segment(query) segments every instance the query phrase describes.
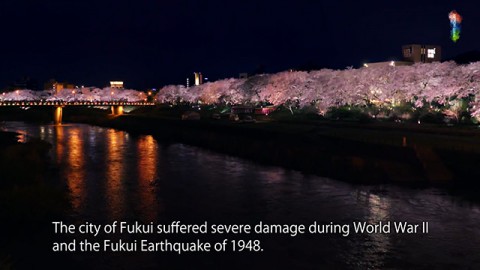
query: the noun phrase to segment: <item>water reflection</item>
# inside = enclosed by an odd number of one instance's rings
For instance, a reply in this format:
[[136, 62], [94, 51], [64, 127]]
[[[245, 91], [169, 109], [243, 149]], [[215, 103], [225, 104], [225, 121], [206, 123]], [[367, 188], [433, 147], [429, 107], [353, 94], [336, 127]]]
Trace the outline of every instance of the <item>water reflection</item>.
[[[59, 125], [55, 125], [57, 126], [54, 126], [55, 130], [55, 135], [54, 133], [55, 138], [51, 138], [54, 139], [56, 143], [54, 146], [56, 155], [54, 159], [57, 163], [57, 165], [61, 163], [63, 159], [64, 149], [64, 127]], [[50, 131], [53, 129], [50, 125], [49, 130]], [[49, 135], [52, 135], [51, 132], [49, 132]]]
[[260, 173], [265, 181], [269, 184], [278, 184], [282, 182], [282, 179], [283, 181], [285, 177], [284, 174], [284, 170], [279, 170], [276, 168], [272, 168], [274, 169], [270, 169], [260, 172]]
[[[68, 167], [66, 175], [67, 183], [72, 197], [71, 201], [73, 208], [76, 212], [81, 212], [82, 208], [84, 205], [86, 193], [85, 180], [86, 173], [85, 172], [84, 143], [80, 128], [68, 128], [67, 147], [66, 151], [67, 157]], [[55, 126], [58, 141], [62, 142], [64, 138], [63, 135], [63, 131], [64, 127], [60, 126]], [[57, 154], [59, 157], [63, 156], [63, 148], [61, 142], [57, 147]]]
[[[376, 269], [383, 268], [385, 261], [386, 256], [390, 251], [390, 234], [384, 233], [376, 233], [372, 234], [367, 235], [369, 239], [365, 242], [366, 246], [363, 250], [366, 257], [375, 258], [377, 259], [371, 261], [369, 267]], [[375, 194], [370, 193], [366, 196], [368, 197], [367, 205], [369, 212], [369, 216], [365, 219], [371, 224], [385, 224], [391, 220], [390, 209], [390, 201], [387, 195], [382, 197]]]
[[108, 212], [110, 220], [117, 220], [123, 218], [122, 214], [126, 213], [125, 210], [125, 193], [124, 178], [125, 174], [124, 169], [125, 144], [124, 137], [125, 139], [124, 132], [111, 129], [106, 131], [106, 153], [104, 167], [106, 170], [106, 177], [105, 181], [106, 187], [106, 195]]
[[157, 199], [155, 194], [155, 190], [162, 187], [157, 175], [158, 150], [158, 146], [153, 136], [148, 135], [138, 138], [137, 143], [137, 157], [138, 163], [137, 163], [139, 191], [139, 206], [141, 215], [144, 222], [155, 221], [158, 217], [158, 213], [159, 209]]
[[[53, 144], [52, 157], [71, 192], [73, 209], [79, 214], [75, 218], [91, 221], [118, 220], [140, 220], [145, 222], [171, 219], [186, 222], [191, 220], [227, 223], [263, 222], [273, 224], [310, 223], [314, 221], [326, 224], [330, 222], [344, 224], [354, 221], [366, 221], [373, 224], [382, 221], [431, 222], [429, 235], [361, 234], [345, 237], [338, 235], [307, 235], [294, 238], [278, 236], [259, 236], [265, 244], [265, 252], [254, 258], [267, 268], [312, 269], [416, 269], [421, 265], [426, 269], [480, 269], [480, 256], [477, 248], [480, 244], [480, 207], [475, 203], [466, 203], [462, 199], [436, 189], [406, 189], [395, 186], [356, 186], [315, 176], [310, 176], [276, 167], [270, 167], [180, 144], [167, 145], [160, 144], [151, 136], [129, 136], [125, 132], [83, 125], [39, 126], [20, 123], [6, 123], [5, 128], [12, 131], [22, 130], [32, 136], [44, 135]], [[237, 268], [252, 269], [251, 261], [244, 256], [230, 257], [221, 255], [229, 264], [224, 269]], [[132, 268], [138, 265], [123, 265], [123, 255], [111, 259], [118, 260], [121, 267]], [[103, 257], [95, 262], [111, 262]], [[212, 257], [199, 256], [199, 260]], [[175, 257], [174, 262], [182, 259]]]
[[46, 130], [45, 126], [41, 126], [40, 129], [40, 139], [42, 140], [46, 140], [47, 135], [46, 134]]
[[19, 130], [15, 130], [16, 133], [18, 133], [17, 138], [17, 142], [22, 143], [26, 143], [28, 139], [28, 135], [27, 131], [18, 129]]

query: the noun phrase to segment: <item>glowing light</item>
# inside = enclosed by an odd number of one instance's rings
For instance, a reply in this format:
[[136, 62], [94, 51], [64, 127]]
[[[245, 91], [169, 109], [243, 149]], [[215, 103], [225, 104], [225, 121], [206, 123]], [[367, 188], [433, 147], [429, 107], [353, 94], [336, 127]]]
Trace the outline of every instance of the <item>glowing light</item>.
[[115, 88], [122, 89], [124, 86], [124, 82], [122, 81], [110, 81], [111, 88]]
[[460, 25], [462, 21], [462, 18], [459, 13], [458, 13], [454, 10], [449, 13], [449, 18], [452, 29], [451, 30], [451, 38], [453, 42], [457, 42], [457, 41], [460, 37], [461, 28]]
[[202, 73], [198, 72], [194, 72], [195, 78], [195, 85], [197, 86], [203, 83], [203, 78]]

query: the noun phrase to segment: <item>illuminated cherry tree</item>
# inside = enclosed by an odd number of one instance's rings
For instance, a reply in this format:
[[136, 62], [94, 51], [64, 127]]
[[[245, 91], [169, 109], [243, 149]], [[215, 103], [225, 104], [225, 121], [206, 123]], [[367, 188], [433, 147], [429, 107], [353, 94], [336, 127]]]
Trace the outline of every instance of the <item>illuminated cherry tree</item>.
[[0, 101], [63, 101], [67, 102], [84, 101], [90, 102], [101, 101], [127, 101], [129, 102], [146, 101], [147, 95], [143, 92], [130, 89], [101, 88], [89, 87], [80, 88], [55, 90], [31, 91], [33, 90], [19, 90], [3, 93], [0, 96]]
[[390, 110], [401, 104], [412, 104], [412, 109], [432, 110], [441, 111], [446, 115], [458, 118], [463, 111], [469, 110], [471, 116], [479, 117], [480, 113], [478, 96], [480, 96], [480, 63], [459, 66], [452, 62], [422, 64], [420, 63], [410, 66], [398, 66], [370, 67], [357, 69], [335, 70], [324, 69], [310, 72], [292, 71], [259, 75], [244, 79], [226, 79], [189, 88], [181, 86], [167, 86], [161, 89], [156, 99], [161, 102], [171, 102], [177, 100], [193, 102], [236, 104], [256, 104], [260, 102], [266, 102], [276, 105], [284, 105], [293, 113], [297, 107], [314, 106], [319, 114], [323, 114], [333, 107], [346, 106], [355, 106], [361, 108], [384, 108]]

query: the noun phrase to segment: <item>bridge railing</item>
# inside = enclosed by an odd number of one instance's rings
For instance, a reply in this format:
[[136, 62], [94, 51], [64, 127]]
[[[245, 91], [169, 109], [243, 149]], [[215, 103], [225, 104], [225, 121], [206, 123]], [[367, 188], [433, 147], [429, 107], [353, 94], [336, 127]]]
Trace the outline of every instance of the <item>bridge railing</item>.
[[23, 106], [21, 107], [30, 106], [151, 106], [156, 104], [154, 102], [136, 101], [43, 101], [35, 100], [33, 101], [0, 101], [0, 106]]

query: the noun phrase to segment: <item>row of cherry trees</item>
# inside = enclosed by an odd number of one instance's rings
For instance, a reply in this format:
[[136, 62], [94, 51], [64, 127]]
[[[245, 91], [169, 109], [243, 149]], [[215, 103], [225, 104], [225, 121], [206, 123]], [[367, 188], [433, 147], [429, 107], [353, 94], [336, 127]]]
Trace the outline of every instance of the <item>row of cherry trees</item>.
[[413, 108], [434, 108], [446, 114], [456, 115], [464, 103], [472, 117], [480, 117], [480, 62], [464, 65], [458, 65], [452, 62], [417, 64], [412, 66], [384, 67], [372, 67], [356, 69], [336, 70], [325, 69], [308, 72], [298, 71], [259, 75], [244, 79], [225, 79], [188, 88], [173, 85], [162, 88], [156, 97], [159, 102], [190, 102], [240, 104], [253, 104], [261, 102], [266, 102], [276, 105], [284, 105], [293, 111], [292, 107], [314, 107], [319, 114], [325, 114], [329, 109], [342, 106], [371, 106], [393, 108], [400, 104], [411, 103]]
[[52, 90], [37, 91], [27, 90], [19, 90], [3, 93], [0, 96], [0, 101], [31, 101], [35, 100], [58, 101], [100, 101], [110, 101], [114, 100], [116, 101], [120, 100], [132, 102], [141, 101], [146, 101], [147, 96], [144, 92], [128, 89], [105, 88], [85, 87], [86, 88], [64, 89], [58, 91]]

